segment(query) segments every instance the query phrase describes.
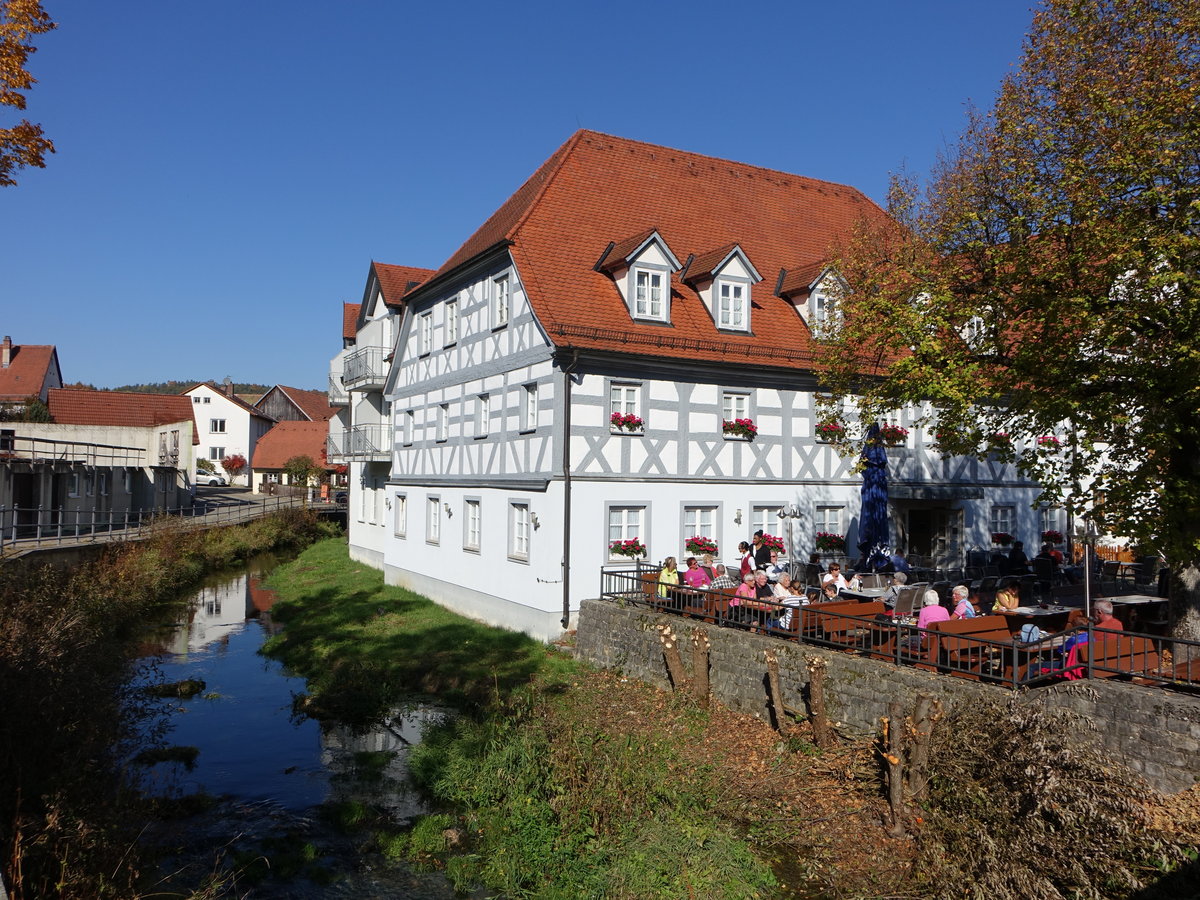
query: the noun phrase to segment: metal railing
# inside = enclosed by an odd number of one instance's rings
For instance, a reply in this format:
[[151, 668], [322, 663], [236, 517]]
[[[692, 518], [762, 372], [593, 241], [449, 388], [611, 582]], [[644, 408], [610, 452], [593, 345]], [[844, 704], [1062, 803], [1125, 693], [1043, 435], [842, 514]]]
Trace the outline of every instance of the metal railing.
[[25, 436], [17, 434], [5, 434], [0, 442], [0, 463], [9, 465], [54, 463], [98, 467], [142, 467], [146, 465], [147, 452], [145, 448], [101, 444], [86, 442]]
[[342, 380], [342, 375], [329, 374], [328, 399], [330, 406], [343, 406], [348, 404], [349, 400], [349, 396]]
[[354, 458], [368, 458], [380, 460], [386, 460], [390, 457], [393, 441], [394, 428], [391, 424], [375, 423], [354, 426], [346, 432], [346, 438], [344, 446], [344, 456]]
[[327, 437], [326, 457], [329, 462], [343, 462], [346, 456], [346, 449], [348, 432], [344, 431], [332, 432]]
[[383, 386], [386, 380], [388, 368], [385, 359], [388, 353], [388, 348], [371, 346], [361, 348], [346, 356], [343, 366], [342, 382], [347, 391], [366, 390]]
[[734, 604], [728, 592], [699, 590], [658, 582], [658, 566], [639, 563], [601, 567], [601, 598], [624, 606], [636, 606], [717, 626], [745, 630], [781, 639], [848, 652], [891, 663], [1014, 688], [1043, 686], [1069, 679], [1118, 677], [1138, 684], [1189, 689], [1200, 689], [1200, 642], [1145, 632], [1107, 631], [1088, 625], [1030, 642], [994, 633], [958, 633], [917, 626], [913, 620], [895, 619], [878, 603], [832, 602], [795, 605], [772, 598]]
[[[247, 522], [285, 509], [305, 506], [305, 498], [298, 496], [270, 496], [248, 501], [220, 501], [198, 500], [190, 507], [121, 510], [72, 510], [45, 508], [0, 507], [0, 556], [18, 555], [29, 549], [99, 542], [136, 540], [169, 523], [183, 523], [198, 528]], [[309, 501], [318, 508], [333, 508], [346, 505]]]

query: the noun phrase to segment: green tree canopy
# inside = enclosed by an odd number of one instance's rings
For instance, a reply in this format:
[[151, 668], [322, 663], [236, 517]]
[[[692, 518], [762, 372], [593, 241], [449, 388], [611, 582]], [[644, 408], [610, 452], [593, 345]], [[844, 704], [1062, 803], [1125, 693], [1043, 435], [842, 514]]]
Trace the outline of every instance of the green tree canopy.
[[[943, 450], [964, 454], [999, 449], [1047, 486], [1046, 498], [1093, 518], [1104, 529], [1166, 552], [1177, 577], [1175, 612], [1200, 634], [1200, 355], [1200, 8], [1193, 0], [1047, 0], [1034, 19], [1019, 68], [1004, 80], [992, 111], [971, 114], [968, 127], [921, 192], [911, 179], [895, 178], [889, 200], [892, 225], [860, 228], [838, 255], [837, 265], [850, 287], [823, 353], [827, 384], [837, 396], [853, 396], [865, 421], [908, 404], [921, 404]], [[1065, 442], [1062, 452], [1046, 453], [1037, 438], [1054, 434]]]

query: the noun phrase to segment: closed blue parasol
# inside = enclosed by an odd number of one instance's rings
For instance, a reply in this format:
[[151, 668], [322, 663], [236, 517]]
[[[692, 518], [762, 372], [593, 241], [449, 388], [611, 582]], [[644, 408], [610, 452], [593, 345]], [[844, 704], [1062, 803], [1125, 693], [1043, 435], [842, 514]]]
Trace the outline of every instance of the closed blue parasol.
[[878, 424], [873, 424], [868, 428], [863, 456], [864, 466], [862, 471], [861, 506], [859, 533], [859, 546], [865, 559], [871, 563], [886, 558], [889, 545], [887, 456]]

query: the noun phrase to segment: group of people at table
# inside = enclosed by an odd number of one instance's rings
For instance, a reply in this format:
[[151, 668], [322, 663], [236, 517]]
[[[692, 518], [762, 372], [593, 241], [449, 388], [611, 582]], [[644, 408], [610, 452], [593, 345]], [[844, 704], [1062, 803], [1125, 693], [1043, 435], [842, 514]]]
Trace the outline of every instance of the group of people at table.
[[[658, 596], [666, 598], [675, 586], [700, 591], [735, 589], [729, 603], [731, 619], [758, 626], [788, 630], [794, 609], [811, 603], [807, 587], [792, 578], [788, 566], [779, 562], [779, 553], [763, 544], [763, 532], [758, 531], [751, 541], [739, 544], [740, 564], [736, 574], [724, 565], [714, 563], [711, 555], [686, 557], [684, 570], [678, 569], [676, 557], [667, 557], [659, 574]], [[942, 605], [940, 593], [932, 589], [924, 591], [915, 620], [915, 640], [936, 622], [974, 618], [981, 612], [966, 583], [952, 588], [950, 605]], [[1059, 654], [1068, 659], [1075, 647], [1088, 640], [1088, 625], [1100, 630], [1121, 631], [1124, 625], [1114, 616], [1112, 602], [1101, 599], [1093, 602], [1090, 616], [1081, 609], [1070, 610], [1062, 640], [1056, 643]], [[849, 579], [836, 561], [823, 570], [817, 554], [811, 554], [809, 568], [820, 572], [820, 601], [836, 600], [843, 592], [853, 594], [861, 589], [859, 577], [851, 572]], [[894, 568], [889, 586], [881, 598], [891, 613], [902, 591], [908, 586], [908, 567], [902, 553], [896, 552], [889, 559]], [[1017, 582], [1004, 582], [994, 596], [991, 613], [1012, 614], [1021, 606]], [[1024, 624], [1014, 637], [1026, 644], [1053, 637], [1032, 624]], [[1019, 543], [1014, 549], [1023, 557]], [[1047, 544], [1044, 553], [1054, 549]]]

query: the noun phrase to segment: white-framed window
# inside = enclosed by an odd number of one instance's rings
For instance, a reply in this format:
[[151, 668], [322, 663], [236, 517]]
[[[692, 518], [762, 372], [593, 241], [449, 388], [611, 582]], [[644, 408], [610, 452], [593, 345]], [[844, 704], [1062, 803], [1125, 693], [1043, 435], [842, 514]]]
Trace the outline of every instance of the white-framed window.
[[522, 561], [528, 561], [530, 548], [531, 520], [529, 505], [524, 502], [510, 502], [510, 537], [509, 558]]
[[131, 495], [133, 492], [134, 477], [133, 479], [133, 469], [127, 467], [124, 472], [124, 490], [126, 494]]
[[507, 273], [491, 280], [491, 308], [492, 328], [494, 329], [506, 326], [509, 322], [510, 310], [510, 282], [509, 277]]
[[419, 355], [427, 355], [432, 351], [433, 331], [432, 311], [421, 314], [418, 320], [419, 338]]
[[211, 399], [209, 396], [203, 396], [201, 401], [205, 404], [209, 404]]
[[226, 420], [224, 419], [212, 418], [214, 419], [210, 419], [210, 432], [215, 433], [226, 433]]
[[689, 538], [699, 536], [716, 540], [717, 506], [685, 506], [684, 511], [684, 542]]
[[445, 307], [445, 345], [449, 346], [457, 342], [459, 338], [459, 304], [457, 296], [447, 300]]
[[100, 496], [108, 496], [110, 492], [110, 483], [111, 473], [107, 471], [99, 471], [97, 474], [97, 491]]
[[469, 498], [464, 501], [465, 512], [464, 519], [464, 549], [477, 552], [480, 550], [481, 532], [481, 501], [476, 498]]
[[1016, 507], [1012, 505], [992, 505], [989, 514], [989, 526], [992, 534], [1005, 533], [1015, 536], [1016, 520]]
[[394, 536], [401, 538], [406, 538], [407, 528], [407, 494], [397, 492], [393, 496], [393, 520]]
[[826, 332], [840, 324], [840, 311], [834, 294], [823, 287], [819, 287], [810, 294], [810, 325], [813, 331], [819, 333]]
[[448, 438], [448, 429], [449, 407], [449, 403], [442, 403], [438, 405], [436, 412], [436, 440], [439, 442], [445, 442]]
[[606, 548], [606, 553], [610, 559], [625, 559], [621, 556], [610, 552], [614, 542], [623, 542], [637, 539], [646, 544], [644, 536], [644, 523], [646, 507], [642, 506], [609, 506], [608, 511], [608, 536]]
[[844, 534], [843, 521], [844, 506], [817, 505], [814, 510], [813, 524], [815, 532], [822, 532], [839, 535]]
[[84, 487], [86, 496], [93, 496], [95, 492], [95, 474], [92, 472], [86, 472], [84, 475]]
[[225, 448], [215, 446], [210, 448], [209, 459], [215, 461], [219, 461], [225, 457]]
[[436, 544], [440, 543], [440, 522], [441, 510], [440, 497], [429, 495], [427, 499], [426, 528], [426, 542]]
[[1053, 530], [1060, 531], [1064, 530], [1060, 527], [1060, 509], [1057, 507], [1044, 507], [1039, 509], [1039, 547], [1041, 542], [1041, 534], [1047, 531]]
[[173, 472], [160, 470], [156, 474], [156, 485], [160, 493], [166, 494], [172, 492], [175, 484]]
[[415, 410], [409, 409], [404, 412], [402, 424], [402, 436], [403, 444], [407, 446], [412, 444], [415, 430]]
[[739, 419], [750, 418], [750, 394], [745, 392], [722, 391], [722, 416], [724, 421], [732, 421]]
[[664, 288], [666, 277], [664, 272], [644, 269], [636, 269], [634, 275], [634, 301], [633, 308], [635, 317], [657, 320], [666, 320], [666, 305], [664, 299]]
[[611, 431], [615, 433], [638, 433], [643, 429], [638, 427], [628, 428], [614, 421], [614, 416], [633, 417], [641, 420], [641, 403], [642, 387], [641, 383], [623, 382], [611, 382], [610, 387], [609, 418]]
[[530, 383], [522, 386], [521, 431], [526, 432], [535, 430], [538, 426], [538, 383]]
[[374, 507], [370, 497], [371, 492], [364, 478], [361, 483], [360, 500], [360, 504], [358, 520], [365, 523]]
[[768, 506], [760, 505], [752, 507], [752, 531], [762, 530], [766, 534], [780, 537], [781, 531], [778, 513], [782, 504], [777, 503]]
[[196, 396], [194, 397], [193, 398], [194, 404], [198, 405], [202, 402], [200, 396]]
[[718, 328], [744, 331], [749, 329], [748, 301], [749, 297], [749, 287], [744, 283], [721, 280], [718, 284]]
[[485, 438], [489, 433], [491, 412], [490, 411], [490, 395], [487, 393], [481, 393], [476, 397], [475, 420], [475, 438]]
[[380, 487], [380, 479], [377, 477], [372, 480], [373, 486], [372, 494], [374, 499], [374, 507], [371, 519], [371, 524], [377, 524], [380, 526], [386, 526], [385, 502], [386, 498], [386, 489]]
[[80, 474], [77, 472], [72, 472], [68, 479], [67, 493], [69, 497], [76, 498], [80, 496]]

